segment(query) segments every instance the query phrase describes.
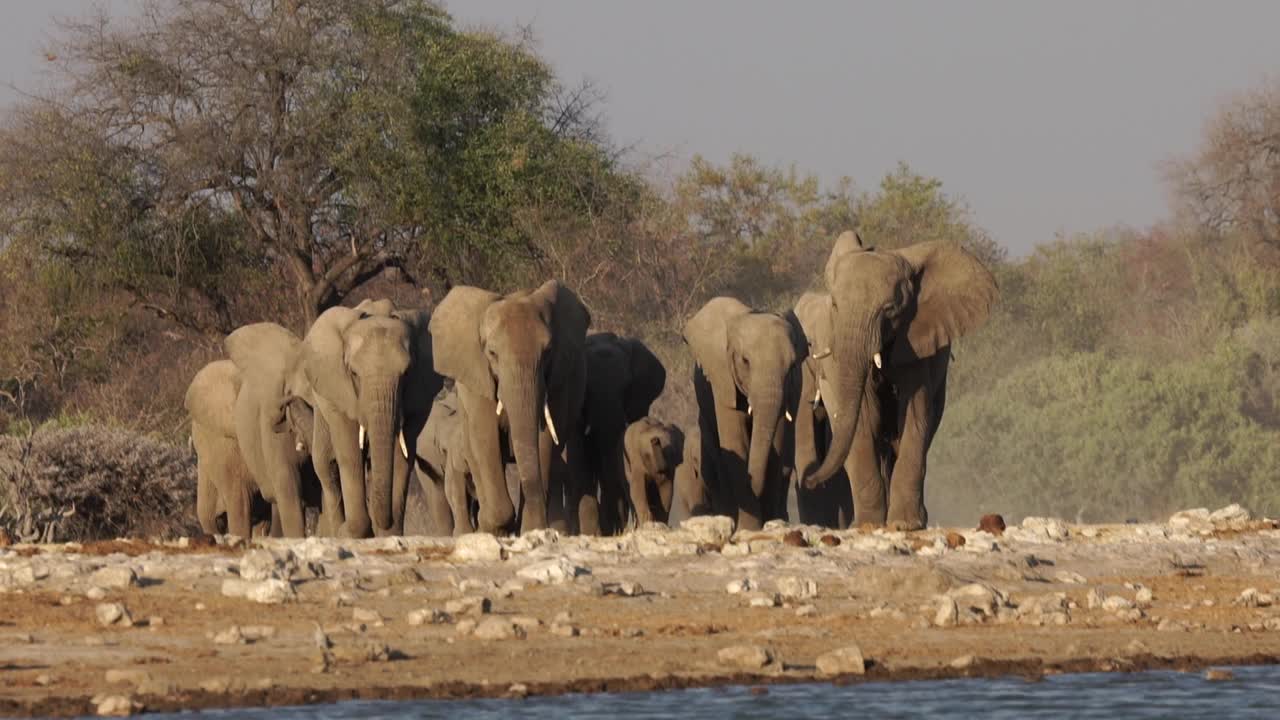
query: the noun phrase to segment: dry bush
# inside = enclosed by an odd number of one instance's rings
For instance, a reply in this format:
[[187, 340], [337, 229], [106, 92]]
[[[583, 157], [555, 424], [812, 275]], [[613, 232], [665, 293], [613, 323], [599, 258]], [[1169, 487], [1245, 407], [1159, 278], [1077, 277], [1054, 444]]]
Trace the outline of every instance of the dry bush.
[[22, 539], [50, 541], [85, 541], [127, 536], [190, 534], [195, 531], [193, 506], [196, 484], [194, 456], [187, 448], [166, 444], [136, 433], [91, 426], [69, 428], [41, 428], [28, 437], [0, 436], [0, 525]]

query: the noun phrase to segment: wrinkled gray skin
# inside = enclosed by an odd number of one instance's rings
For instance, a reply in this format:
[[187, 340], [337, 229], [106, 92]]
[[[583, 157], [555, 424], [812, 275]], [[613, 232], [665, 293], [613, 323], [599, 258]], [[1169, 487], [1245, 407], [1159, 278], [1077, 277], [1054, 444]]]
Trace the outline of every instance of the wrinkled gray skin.
[[623, 458], [623, 438], [629, 425], [645, 417], [665, 386], [666, 372], [661, 362], [641, 341], [608, 333], [595, 333], [586, 337], [587, 382], [583, 413], [586, 461], [589, 473], [584, 493], [595, 494], [598, 485], [601, 500], [600, 524], [603, 534], [616, 534], [624, 529], [628, 513], [628, 483]]
[[[402, 533], [410, 467], [408, 452], [414, 445], [429, 412], [431, 400], [441, 387], [441, 377], [434, 372], [426, 312], [396, 310], [388, 300], [362, 302], [355, 308], [337, 307], [324, 311], [306, 334], [291, 380], [291, 390], [315, 408], [314, 468], [322, 486], [324, 526], [329, 533], [352, 537], [384, 536]], [[331, 462], [337, 463], [339, 479], [333, 479]], [[361, 426], [366, 431], [361, 446]]]
[[803, 474], [802, 485], [810, 489], [821, 487], [844, 466], [850, 478], [856, 524], [883, 525], [905, 530], [922, 529], [928, 521], [923, 499], [926, 455], [942, 418], [951, 343], [983, 324], [998, 294], [993, 275], [972, 255], [955, 244], [939, 242], [922, 243], [893, 251], [878, 251], [864, 246], [855, 233], [847, 232], [838, 237], [824, 272], [830, 298], [826, 318], [817, 315], [811, 337], [818, 341], [810, 354], [818, 359], [827, 411], [832, 416], [831, 445], [819, 467]]
[[684, 337], [695, 359], [695, 389], [699, 402], [699, 421], [704, 454], [709, 446], [717, 448], [716, 478], [718, 486], [712, 490], [717, 512], [728, 512], [737, 517], [739, 529], [758, 529], [769, 519], [786, 519], [787, 485], [783, 475], [789, 425], [784, 416], [797, 413], [802, 384], [801, 365], [808, 346], [795, 315], [755, 312], [734, 298], [714, 297], [686, 323]]
[[461, 535], [475, 531], [471, 501], [475, 496], [474, 483], [470, 470], [464, 421], [455, 389], [451, 387], [440, 392], [432, 406], [428, 420], [418, 438], [416, 449], [418, 478], [423, 492], [428, 513], [427, 526], [429, 535]]
[[504, 434], [518, 467], [521, 482], [519, 532], [552, 526], [561, 531], [599, 532], [597, 498], [584, 492], [581, 416], [585, 392], [584, 344], [591, 314], [572, 291], [552, 279], [533, 291], [519, 291], [503, 296], [474, 287], [454, 286], [436, 308], [430, 322], [436, 370], [454, 380], [464, 417], [472, 470], [479, 499], [479, 530], [494, 533], [516, 530], [517, 513], [505, 486], [503, 438]]
[[[293, 333], [275, 323], [256, 323], [239, 328], [226, 338], [224, 344], [240, 382], [231, 409], [231, 421], [237, 450], [251, 483], [231, 482], [219, 494], [227, 513], [228, 532], [238, 535], [247, 530], [252, 491], [256, 489], [272, 506], [273, 522], [278, 532], [288, 537], [301, 537], [304, 533], [302, 486], [309, 460], [308, 439], [303, 433], [311, 421], [311, 409], [304, 404], [286, 402], [285, 386], [287, 371], [299, 351], [299, 340]], [[193, 436], [198, 448], [206, 440], [194, 438], [198, 430], [202, 436], [213, 422], [208, 412], [213, 404], [207, 403], [197, 410], [197, 397], [207, 388], [203, 370], [188, 392], [188, 405], [193, 417]], [[205, 399], [217, 398], [218, 416], [225, 416], [228, 391], [225, 387]], [[206, 524], [209, 506], [198, 498], [198, 511], [203, 528]], [[211, 364], [224, 383], [230, 371], [224, 363]], [[219, 417], [218, 422], [225, 432], [225, 417]]]
[[713, 511], [710, 491], [711, 485], [706, 481], [704, 471], [702, 436], [699, 428], [693, 427], [683, 438], [683, 457], [674, 474], [674, 492], [668, 518], [673, 523], [692, 517], [709, 514]]
[[633, 526], [655, 521], [664, 523], [668, 522], [675, 486], [675, 473], [683, 458], [684, 435], [678, 428], [649, 417], [645, 417], [628, 425], [624, 440], [624, 457]]
[[229, 503], [237, 511], [229, 514], [227, 531], [245, 537], [249, 537], [249, 497], [255, 485], [241, 454], [235, 437], [234, 416], [235, 400], [240, 388], [239, 372], [231, 360], [219, 360], [210, 363], [197, 372], [186, 393], [184, 404], [191, 417], [191, 438], [197, 457], [197, 514], [202, 530], [207, 534], [217, 534], [219, 530], [216, 520], [219, 514], [227, 511]]

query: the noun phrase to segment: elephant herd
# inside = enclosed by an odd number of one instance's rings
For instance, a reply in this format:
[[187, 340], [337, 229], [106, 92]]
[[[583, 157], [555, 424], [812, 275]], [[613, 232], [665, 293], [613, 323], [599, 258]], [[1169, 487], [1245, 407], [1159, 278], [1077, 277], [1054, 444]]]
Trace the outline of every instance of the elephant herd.
[[641, 341], [611, 333], [589, 333], [591, 314], [575, 293], [557, 281], [503, 295], [468, 286], [453, 287], [431, 312], [396, 308], [389, 300], [367, 301], [322, 312], [303, 338], [272, 322], [239, 327], [225, 339], [226, 358], [199, 370], [185, 395], [198, 462], [197, 514], [203, 530], [249, 537], [260, 522], [276, 535], [303, 536], [305, 506], [319, 506], [316, 533], [347, 537], [403, 534], [411, 471], [420, 482], [430, 534], [523, 532], [548, 527], [567, 533], [616, 534], [638, 524], [707, 513], [735, 516], [740, 529], [755, 529], [772, 519], [786, 519], [791, 491], [801, 522], [840, 527], [867, 523], [916, 530], [928, 522], [923, 500], [925, 457], [942, 416], [951, 343], [982, 324], [998, 294], [993, 276], [973, 255], [951, 243], [925, 243], [879, 252], [848, 231], [838, 238], [825, 267], [826, 293], [806, 292], [787, 313], [759, 312], [730, 297], [713, 298], [688, 320], [683, 335], [693, 358], [698, 423], [685, 431], [648, 415], [666, 385], [666, 368]]

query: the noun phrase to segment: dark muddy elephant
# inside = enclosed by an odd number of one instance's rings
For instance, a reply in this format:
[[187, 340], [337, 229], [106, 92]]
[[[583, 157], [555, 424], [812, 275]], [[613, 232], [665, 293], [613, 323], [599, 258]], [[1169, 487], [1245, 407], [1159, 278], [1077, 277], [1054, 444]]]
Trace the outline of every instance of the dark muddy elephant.
[[787, 489], [785, 474], [788, 425], [797, 411], [801, 392], [801, 365], [808, 346], [795, 315], [756, 312], [734, 298], [715, 297], [687, 322], [683, 336], [695, 359], [695, 389], [699, 404], [699, 424], [705, 457], [709, 447], [715, 455], [717, 487], [712, 490], [717, 511], [736, 515], [739, 529], [758, 529], [769, 519], [786, 519]]
[[820, 361], [830, 399], [825, 408], [832, 418], [831, 442], [821, 465], [801, 479], [806, 488], [818, 488], [844, 467], [849, 476], [852, 489], [855, 522], [911, 530], [925, 527], [927, 520], [923, 489], [927, 452], [942, 419], [951, 343], [983, 324], [999, 294], [993, 275], [973, 255], [954, 243], [925, 242], [889, 252], [866, 247], [854, 232], [839, 236], [824, 270], [830, 298], [825, 321], [819, 316], [816, 326], [831, 339], [829, 345], [813, 348], [810, 357]]
[[629, 425], [648, 415], [651, 406], [665, 388], [666, 372], [661, 362], [641, 341], [608, 333], [594, 333], [586, 338], [587, 383], [583, 411], [583, 430], [587, 469], [585, 493], [595, 493], [597, 485], [601, 500], [600, 523], [602, 533], [613, 534], [623, 531], [628, 515], [628, 494], [623, 455], [624, 436]]
[[519, 531], [552, 527], [598, 534], [598, 499], [583, 492], [581, 415], [584, 401], [586, 376], [584, 346], [591, 315], [575, 293], [554, 279], [531, 291], [518, 291], [504, 296], [475, 287], [455, 286], [437, 306], [430, 322], [436, 371], [454, 380], [462, 410], [479, 505], [479, 530], [496, 533], [516, 529], [517, 515], [505, 483], [503, 435], [518, 467], [521, 482]]

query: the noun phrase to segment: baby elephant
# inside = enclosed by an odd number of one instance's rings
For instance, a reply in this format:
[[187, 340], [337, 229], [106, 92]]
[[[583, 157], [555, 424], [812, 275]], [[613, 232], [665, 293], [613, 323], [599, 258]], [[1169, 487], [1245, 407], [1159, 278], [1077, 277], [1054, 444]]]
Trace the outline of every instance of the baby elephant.
[[472, 500], [475, 494], [466, 448], [465, 424], [459, 408], [456, 392], [450, 387], [440, 392], [432, 405], [428, 419], [416, 442], [417, 474], [426, 500], [429, 516], [430, 534], [459, 535], [474, 531]]
[[667, 522], [671, 507], [676, 471], [683, 453], [684, 435], [679, 428], [645, 416], [627, 427], [624, 438], [624, 462], [634, 520], [637, 525], [653, 521]]

